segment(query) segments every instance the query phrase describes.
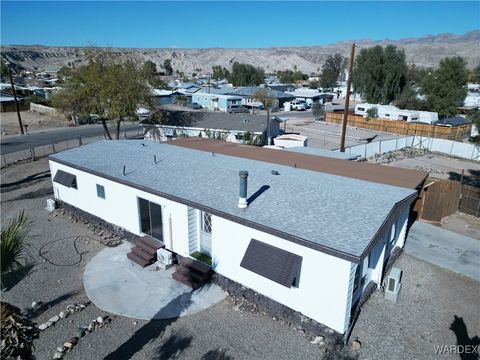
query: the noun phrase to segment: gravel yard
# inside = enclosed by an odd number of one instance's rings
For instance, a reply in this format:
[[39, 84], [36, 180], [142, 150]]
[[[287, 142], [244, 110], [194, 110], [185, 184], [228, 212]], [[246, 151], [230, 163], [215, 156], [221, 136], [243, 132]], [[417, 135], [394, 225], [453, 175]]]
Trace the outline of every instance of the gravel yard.
[[[459, 359], [458, 354], [436, 354], [434, 346], [447, 345], [456, 345], [458, 341], [464, 344], [475, 337], [480, 335], [480, 283], [476, 281], [415, 258], [407, 254], [403, 253], [397, 261], [394, 266], [403, 270], [402, 285], [399, 301], [395, 304], [385, 299], [380, 292], [375, 292], [363, 308], [351, 337], [352, 340], [358, 337], [363, 346], [360, 352], [360, 359], [381, 360], [388, 359], [392, 360], [417, 359]], [[462, 331], [461, 326], [455, 326], [455, 332], [450, 329], [456, 316], [462, 318], [467, 330], [468, 338]]]

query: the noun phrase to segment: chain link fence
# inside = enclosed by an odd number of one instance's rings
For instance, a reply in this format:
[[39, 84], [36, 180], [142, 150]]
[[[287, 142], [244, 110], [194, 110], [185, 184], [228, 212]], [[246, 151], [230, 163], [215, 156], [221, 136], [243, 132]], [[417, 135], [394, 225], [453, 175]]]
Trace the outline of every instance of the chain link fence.
[[[1, 166], [3, 167], [15, 163], [15, 162], [28, 159], [34, 161], [35, 159], [44, 157], [54, 153], [92, 143], [106, 138], [103, 135], [97, 136], [84, 137], [80, 136], [73, 138], [67, 140], [40, 145], [35, 146], [31, 146], [27, 149], [15, 152], [4, 154], [1, 155]], [[139, 129], [137, 130], [131, 130], [122, 133], [122, 139], [128, 139], [143, 138], [143, 130]]]

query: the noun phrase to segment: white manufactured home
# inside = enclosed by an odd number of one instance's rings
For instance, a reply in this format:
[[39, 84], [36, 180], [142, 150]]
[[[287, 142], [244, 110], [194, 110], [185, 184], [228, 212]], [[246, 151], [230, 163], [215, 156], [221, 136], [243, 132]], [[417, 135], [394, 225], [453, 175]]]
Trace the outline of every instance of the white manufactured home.
[[384, 267], [394, 247], [403, 247], [410, 209], [417, 196], [417, 189], [425, 181], [426, 173], [323, 157], [300, 153], [258, 148], [206, 139], [197, 138], [161, 143], [139, 140], [102, 141], [51, 155], [49, 161], [55, 198], [138, 235], [146, 234], [164, 244], [167, 250], [186, 257], [198, 251], [212, 257], [212, 269], [217, 273], [248, 287], [341, 333], [345, 333], [349, 327], [352, 312], [369, 282], [381, 284]]
[[424, 123], [431, 124], [438, 120], [438, 113], [434, 112], [400, 109], [396, 106], [375, 104], [362, 103], [355, 106], [355, 115], [366, 117], [368, 115], [367, 111], [372, 108], [377, 108], [378, 118], [384, 119], [405, 121], [410, 122], [420, 122]]

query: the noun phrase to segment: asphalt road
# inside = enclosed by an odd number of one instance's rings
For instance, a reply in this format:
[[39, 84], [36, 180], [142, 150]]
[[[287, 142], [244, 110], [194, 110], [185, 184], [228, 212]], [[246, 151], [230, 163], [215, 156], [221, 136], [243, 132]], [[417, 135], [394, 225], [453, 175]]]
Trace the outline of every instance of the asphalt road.
[[[99, 124], [97, 125], [85, 125], [77, 127], [71, 127], [59, 129], [46, 130], [32, 133], [27, 135], [7, 136], [3, 136], [0, 141], [0, 150], [2, 154], [6, 154], [29, 149], [30, 146], [40, 146], [76, 138], [81, 137], [103, 136], [103, 127]], [[138, 124], [130, 124], [121, 126], [121, 132], [136, 130], [142, 130], [142, 126]], [[115, 132], [113, 128], [109, 127], [112, 137]]]
[[418, 258], [436, 265], [464, 275], [480, 282], [480, 240], [474, 239], [425, 223], [416, 221], [409, 232], [405, 247], [405, 252]]

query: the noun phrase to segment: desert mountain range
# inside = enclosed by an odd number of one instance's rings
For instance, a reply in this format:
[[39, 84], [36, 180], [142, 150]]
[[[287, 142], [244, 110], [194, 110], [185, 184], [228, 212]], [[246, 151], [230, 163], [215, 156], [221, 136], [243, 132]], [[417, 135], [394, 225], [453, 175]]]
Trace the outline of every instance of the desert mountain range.
[[[165, 59], [171, 59], [173, 69], [189, 74], [194, 72], [201, 73], [210, 72], [213, 65], [220, 65], [229, 68], [236, 61], [262, 67], [267, 73], [294, 68], [306, 73], [318, 73], [328, 55], [338, 53], [348, 58], [352, 41], [346, 41], [323, 46], [280, 47], [262, 48], [192, 48], [188, 49], [172, 48], [108, 48], [121, 58], [131, 57], [139, 61], [152, 60], [161, 70], [161, 65]], [[393, 44], [404, 49], [407, 57], [407, 62], [422, 67], [437, 67], [442, 58], [456, 55], [461, 56], [467, 60], [469, 69], [480, 64], [480, 29], [462, 35], [444, 34], [397, 40], [359, 40], [355, 41], [361, 48], [379, 45]], [[1, 58], [29, 70], [36, 69], [40, 71], [55, 69], [68, 64], [80, 64], [85, 61], [86, 47], [49, 46], [35, 45], [29, 46], [1, 45]]]

